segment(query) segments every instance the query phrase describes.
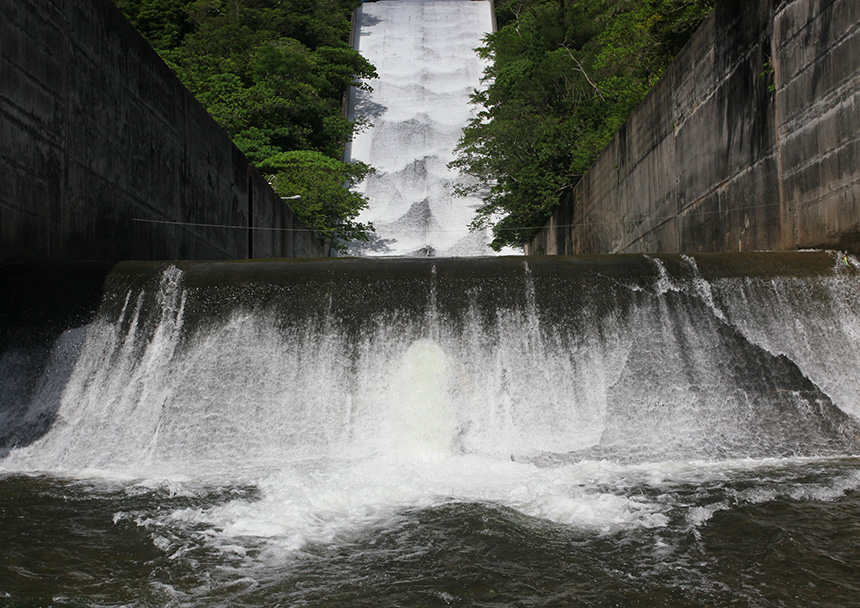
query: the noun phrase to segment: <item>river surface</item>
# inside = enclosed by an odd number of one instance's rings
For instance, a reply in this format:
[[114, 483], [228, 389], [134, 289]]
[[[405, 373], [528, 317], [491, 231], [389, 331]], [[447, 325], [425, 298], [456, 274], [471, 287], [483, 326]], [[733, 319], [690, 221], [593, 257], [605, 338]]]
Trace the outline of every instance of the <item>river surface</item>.
[[432, 464], [340, 463], [332, 470], [318, 465], [291, 465], [276, 474], [248, 483], [106, 479], [93, 473], [85, 479], [8, 475], [0, 479], [0, 583], [3, 606], [461, 606], [854, 606], [860, 590], [860, 462], [857, 458], [752, 460], [619, 466], [594, 460], [553, 467], [462, 457]]

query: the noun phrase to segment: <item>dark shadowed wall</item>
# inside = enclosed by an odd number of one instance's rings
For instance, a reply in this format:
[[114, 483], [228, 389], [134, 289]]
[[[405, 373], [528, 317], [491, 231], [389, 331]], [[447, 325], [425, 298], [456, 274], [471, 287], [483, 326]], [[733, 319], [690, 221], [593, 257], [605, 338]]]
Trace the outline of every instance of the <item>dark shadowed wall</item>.
[[5, 0], [0, 3], [0, 261], [17, 258], [56, 261], [142, 259], [192, 259], [327, 256], [328, 248], [306, 231], [249, 162], [109, 0]]
[[562, 254], [638, 252], [785, 250], [801, 248], [836, 248], [860, 253], [860, 3], [856, 0], [722, 0], [665, 74], [537, 237], [525, 248], [528, 254]]

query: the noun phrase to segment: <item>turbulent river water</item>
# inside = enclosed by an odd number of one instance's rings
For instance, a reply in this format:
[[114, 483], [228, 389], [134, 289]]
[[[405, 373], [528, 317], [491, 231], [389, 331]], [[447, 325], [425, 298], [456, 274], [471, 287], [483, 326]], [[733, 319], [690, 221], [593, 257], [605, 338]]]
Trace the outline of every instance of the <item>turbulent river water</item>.
[[228, 263], [120, 264], [108, 276], [98, 314], [84, 326], [4, 334], [0, 371], [0, 606], [856, 606], [860, 577], [860, 284], [854, 259], [822, 253], [447, 260], [360, 260]]

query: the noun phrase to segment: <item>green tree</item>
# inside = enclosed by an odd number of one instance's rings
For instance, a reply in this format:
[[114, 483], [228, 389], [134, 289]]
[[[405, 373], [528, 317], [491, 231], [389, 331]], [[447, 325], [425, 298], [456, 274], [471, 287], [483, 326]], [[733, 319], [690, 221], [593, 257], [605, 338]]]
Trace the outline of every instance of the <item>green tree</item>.
[[354, 3], [338, 0], [307, 2], [299, 0], [198, 0], [187, 5], [194, 27], [176, 47], [162, 54], [182, 80], [253, 162], [260, 163], [275, 152], [291, 150], [315, 150], [336, 158], [340, 157], [356, 126], [347, 120], [342, 111], [343, 96], [348, 89], [376, 76], [374, 68], [346, 42], [351, 28], [349, 17]]
[[136, 27], [139, 31], [156, 50], [162, 51], [174, 48], [180, 44], [185, 35], [192, 30], [192, 23], [187, 11], [188, 0], [115, 0], [116, 5]]
[[354, 220], [367, 203], [363, 196], [349, 188], [364, 179], [373, 169], [361, 162], [345, 163], [314, 151], [293, 151], [275, 154], [262, 163], [260, 169], [270, 175], [272, 185], [281, 197], [291, 198], [291, 206], [307, 226], [343, 250], [343, 243], [358, 240], [367, 240], [373, 225], [359, 223]]
[[479, 52], [491, 62], [484, 75], [486, 89], [472, 96], [480, 111], [464, 131], [453, 166], [477, 178], [472, 186], [459, 189], [461, 194], [482, 192], [483, 200], [472, 226], [494, 228], [493, 248], [530, 241], [666, 69], [678, 51], [712, 8], [713, 0], [497, 0], [496, 7], [499, 30], [487, 36]]
[[[349, 122], [343, 112], [343, 99], [350, 86], [368, 88], [364, 82], [377, 76], [373, 66], [348, 44], [351, 12], [359, 4], [358, 0], [114, 0], [249, 159], [262, 170], [278, 167], [285, 152], [313, 152], [341, 165], [345, 145], [364, 121]], [[353, 217], [345, 200], [356, 206], [359, 195], [345, 196], [322, 212], [306, 202], [291, 204], [301, 220], [322, 234], [336, 238], [350, 233]], [[330, 171], [305, 171], [306, 179], [322, 179], [316, 190], [323, 191], [331, 185]], [[303, 184], [309, 193], [315, 189], [310, 183]], [[331, 223], [327, 227], [320, 224], [324, 217]], [[357, 166], [355, 173], [367, 170]], [[344, 176], [341, 187], [350, 180]], [[340, 173], [350, 174], [343, 166]]]

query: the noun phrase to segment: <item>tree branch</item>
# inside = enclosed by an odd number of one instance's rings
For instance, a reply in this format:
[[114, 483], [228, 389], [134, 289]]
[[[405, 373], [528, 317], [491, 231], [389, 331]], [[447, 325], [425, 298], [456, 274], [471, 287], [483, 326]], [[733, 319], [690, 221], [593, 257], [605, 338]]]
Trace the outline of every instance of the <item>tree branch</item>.
[[606, 101], [602, 93], [598, 87], [590, 78], [587, 73], [584, 69], [579, 61], [573, 54], [570, 48], [568, 47], [566, 42], [559, 45], [565, 49], [572, 60], [576, 65], [577, 70], [582, 73], [587, 81], [595, 90], [602, 101]]

